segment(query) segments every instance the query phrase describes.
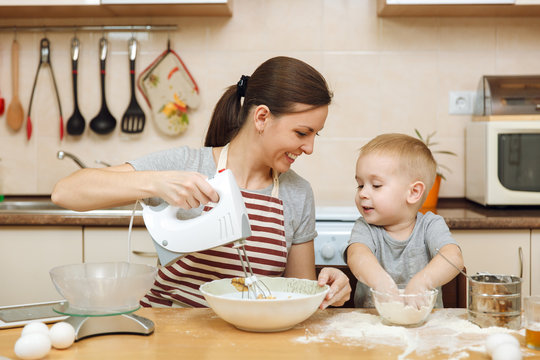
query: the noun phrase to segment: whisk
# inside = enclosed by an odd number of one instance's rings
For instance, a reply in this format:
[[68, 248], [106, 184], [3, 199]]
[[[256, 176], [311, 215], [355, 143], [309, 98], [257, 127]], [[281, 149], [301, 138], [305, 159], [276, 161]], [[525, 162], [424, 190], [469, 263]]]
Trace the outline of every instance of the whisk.
[[[267, 299], [272, 297], [272, 294], [270, 290], [263, 281], [260, 281], [253, 272], [245, 247], [245, 243], [244, 239], [234, 242], [233, 247], [237, 250], [241, 264], [245, 277], [243, 286], [247, 289], [247, 299]], [[242, 298], [244, 295], [244, 290], [242, 293]]]

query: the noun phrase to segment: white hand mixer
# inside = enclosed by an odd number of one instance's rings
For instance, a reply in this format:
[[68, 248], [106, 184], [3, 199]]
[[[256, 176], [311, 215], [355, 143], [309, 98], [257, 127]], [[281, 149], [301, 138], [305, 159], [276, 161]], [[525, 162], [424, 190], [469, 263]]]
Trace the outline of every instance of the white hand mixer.
[[234, 242], [233, 247], [237, 250], [245, 277], [244, 283], [249, 298], [267, 298], [271, 296], [271, 292], [254, 274], [245, 249], [245, 239], [252, 234], [245, 205], [240, 191], [230, 170], [224, 170], [208, 180], [217, 192], [220, 198], [218, 203], [209, 211], [195, 218], [184, 220], [177, 219], [178, 207], [168, 206], [160, 211], [141, 202], [144, 222], [153, 240], [161, 264], [165, 266], [169, 265], [181, 257], [193, 252], [197, 252]]

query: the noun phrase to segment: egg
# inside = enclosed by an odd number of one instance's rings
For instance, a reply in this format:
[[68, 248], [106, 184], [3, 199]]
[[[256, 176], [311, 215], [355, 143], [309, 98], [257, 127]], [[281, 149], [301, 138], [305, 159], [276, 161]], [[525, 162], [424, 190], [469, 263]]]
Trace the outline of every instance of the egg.
[[495, 348], [503, 344], [511, 344], [519, 349], [520, 346], [519, 341], [513, 336], [509, 334], [503, 333], [497, 333], [489, 336], [486, 340], [486, 350], [489, 355], [493, 355]]
[[57, 349], [64, 349], [70, 347], [73, 343], [75, 339], [75, 331], [72, 325], [66, 322], [60, 322], [53, 325], [50, 329], [49, 334], [51, 341], [53, 347]]
[[49, 336], [49, 329], [45, 323], [37, 321], [34, 321], [29, 323], [24, 326], [21, 333], [21, 337], [31, 333], [41, 333], [41, 334]]
[[520, 347], [514, 344], [510, 343], [505, 343], [498, 346], [493, 350], [492, 357], [493, 360], [521, 360], [522, 358]]
[[49, 352], [51, 348], [51, 342], [49, 336], [42, 333], [29, 333], [20, 337], [15, 344], [14, 351], [17, 357], [24, 360], [28, 360], [41, 359], [46, 356]]

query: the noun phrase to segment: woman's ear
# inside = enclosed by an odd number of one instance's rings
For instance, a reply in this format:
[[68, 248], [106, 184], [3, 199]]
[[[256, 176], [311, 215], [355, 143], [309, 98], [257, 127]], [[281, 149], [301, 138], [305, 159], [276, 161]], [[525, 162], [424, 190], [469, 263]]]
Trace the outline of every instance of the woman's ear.
[[410, 204], [415, 204], [422, 199], [422, 197], [426, 189], [426, 187], [424, 183], [420, 181], [415, 181], [417, 182], [412, 183], [409, 188], [409, 192], [407, 198], [407, 202]]
[[255, 124], [255, 128], [259, 133], [263, 132], [266, 125], [267, 121], [271, 114], [269, 108], [265, 105], [258, 105], [255, 109], [253, 119]]

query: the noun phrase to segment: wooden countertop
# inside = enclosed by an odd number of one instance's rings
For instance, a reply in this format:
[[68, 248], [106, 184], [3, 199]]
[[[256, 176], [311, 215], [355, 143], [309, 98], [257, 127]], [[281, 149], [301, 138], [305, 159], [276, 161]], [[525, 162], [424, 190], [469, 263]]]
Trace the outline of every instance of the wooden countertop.
[[[439, 200], [439, 205], [435, 212], [444, 217], [450, 229], [540, 229], [540, 206], [530, 207], [486, 208], [465, 199], [444, 198]], [[130, 215], [120, 216], [90, 216], [84, 212], [65, 215], [43, 214], [13, 214], [0, 212], [0, 225], [62, 225], [85, 226], [129, 226]], [[134, 216], [134, 226], [144, 227], [142, 216]]]
[[[155, 332], [149, 335], [111, 334], [82, 339], [65, 350], [52, 349], [46, 360], [65, 359], [89, 360], [102, 359], [229, 359], [233, 360], [248, 359], [357, 359], [446, 359], [451, 358], [490, 359], [484, 352], [484, 343], [489, 333], [509, 331], [502, 328], [456, 331], [441, 326], [437, 327], [437, 323], [467, 323], [465, 309], [447, 309], [435, 311], [426, 324], [418, 328], [408, 328], [381, 325], [373, 309], [336, 309], [318, 310], [312, 317], [290, 330], [276, 333], [252, 333], [239, 330], [217, 317], [211, 309], [154, 309], [146, 308], [138, 310], [136, 314], [151, 319], [155, 324]], [[0, 330], [0, 356], [16, 359], [13, 348], [22, 328]], [[510, 333], [519, 340], [524, 359], [540, 359], [540, 352], [525, 348], [523, 332], [513, 331]], [[361, 329], [368, 330], [364, 335]]]

